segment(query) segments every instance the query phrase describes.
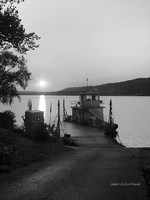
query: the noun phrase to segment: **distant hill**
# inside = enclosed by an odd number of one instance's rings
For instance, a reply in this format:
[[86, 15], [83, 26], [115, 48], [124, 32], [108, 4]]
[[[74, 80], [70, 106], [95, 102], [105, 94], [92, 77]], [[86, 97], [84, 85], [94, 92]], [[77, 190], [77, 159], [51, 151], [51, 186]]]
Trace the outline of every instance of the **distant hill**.
[[[100, 92], [105, 96], [150, 96], [150, 78], [139, 78], [131, 80], [121, 82], [111, 83], [99, 85], [93, 86], [89, 86], [88, 89], [92, 91], [95, 91]], [[63, 90], [55, 92], [54, 93], [58, 95], [78, 95], [83, 92], [87, 91], [87, 87], [70, 87], [72, 88], [67, 88]]]
[[[101, 92], [103, 96], [150, 96], [150, 78], [139, 78], [131, 80], [121, 82], [111, 83], [93, 86], [89, 86], [88, 89], [91, 91]], [[46, 92], [28, 91], [20, 91], [19, 94], [22, 95], [78, 95], [83, 92], [87, 91], [87, 88], [86, 86], [82, 87], [73, 87], [67, 88], [63, 90], [52, 92]]]

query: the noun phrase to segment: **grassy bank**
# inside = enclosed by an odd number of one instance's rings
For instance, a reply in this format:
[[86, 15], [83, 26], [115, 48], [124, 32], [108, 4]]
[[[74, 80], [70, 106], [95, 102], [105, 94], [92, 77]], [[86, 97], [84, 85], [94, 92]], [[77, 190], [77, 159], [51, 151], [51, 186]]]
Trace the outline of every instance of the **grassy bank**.
[[23, 136], [22, 133], [17, 132], [17, 133], [12, 132], [12, 131], [0, 128], [0, 173], [8, 173], [13, 170], [25, 166], [32, 164], [33, 162], [37, 162], [46, 159], [50, 159], [48, 158], [54, 157], [60, 154], [71, 150], [71, 148], [63, 146], [59, 141], [59, 143], [54, 141], [44, 142], [36, 142], [29, 139]]
[[140, 149], [140, 163], [141, 169], [143, 173], [143, 175], [145, 179], [146, 183], [148, 187], [148, 195], [150, 198], [150, 148], [144, 148]]

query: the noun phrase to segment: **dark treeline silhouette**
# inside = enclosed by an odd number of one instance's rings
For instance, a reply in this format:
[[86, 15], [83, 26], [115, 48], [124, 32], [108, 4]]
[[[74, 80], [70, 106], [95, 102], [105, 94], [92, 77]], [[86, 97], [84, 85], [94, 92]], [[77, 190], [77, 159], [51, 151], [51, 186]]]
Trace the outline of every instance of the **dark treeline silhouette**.
[[[130, 80], [121, 82], [111, 83], [99, 85], [93, 86], [89, 86], [88, 89], [92, 91], [101, 92], [103, 96], [104, 95], [117, 96], [121, 96], [121, 95], [125, 96], [129, 95], [130, 96], [134, 95], [135, 96], [149, 96], [150, 94], [150, 78], [138, 78], [136, 79]], [[75, 87], [71, 88], [67, 88], [61, 91], [58, 91], [57, 94], [68, 95], [77, 95], [82, 92], [87, 91], [87, 87]]]

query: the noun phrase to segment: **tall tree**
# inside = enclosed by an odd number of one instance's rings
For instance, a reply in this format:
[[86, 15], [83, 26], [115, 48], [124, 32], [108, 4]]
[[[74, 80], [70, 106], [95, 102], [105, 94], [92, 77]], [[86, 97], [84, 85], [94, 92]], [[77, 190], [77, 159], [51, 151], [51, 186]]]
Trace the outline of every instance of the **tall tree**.
[[30, 33], [26, 33], [25, 29], [21, 23], [21, 19], [19, 18], [18, 11], [15, 5], [25, 0], [0, 0], [0, 102], [4, 104], [11, 104], [13, 101], [14, 97], [19, 97], [17, 90], [17, 85], [21, 86], [24, 90], [26, 88], [30, 79], [31, 73], [29, 73], [26, 65], [26, 61], [24, 56], [29, 50], [33, 50], [39, 46], [35, 44], [38, 39], [40, 39], [34, 32]]

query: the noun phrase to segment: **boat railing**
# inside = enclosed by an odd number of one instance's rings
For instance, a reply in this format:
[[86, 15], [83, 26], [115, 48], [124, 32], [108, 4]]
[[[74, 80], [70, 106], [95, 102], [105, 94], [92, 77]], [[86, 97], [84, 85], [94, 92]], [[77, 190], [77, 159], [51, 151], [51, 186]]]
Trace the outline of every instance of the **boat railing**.
[[75, 100], [70, 102], [71, 106], [72, 107], [76, 107], [78, 103], [78, 102], [79, 101]]
[[108, 122], [108, 116], [106, 115], [104, 115], [104, 121], [107, 122]]

